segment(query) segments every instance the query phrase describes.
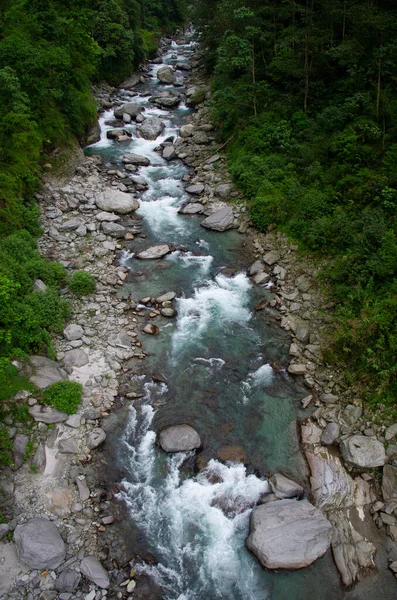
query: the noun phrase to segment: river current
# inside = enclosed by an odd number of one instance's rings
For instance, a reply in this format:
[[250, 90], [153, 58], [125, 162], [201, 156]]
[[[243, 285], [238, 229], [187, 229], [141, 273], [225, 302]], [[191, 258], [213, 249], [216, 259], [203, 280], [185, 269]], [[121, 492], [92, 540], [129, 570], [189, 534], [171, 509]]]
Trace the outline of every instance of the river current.
[[[251, 509], [268, 489], [266, 475], [280, 471], [304, 483], [306, 470], [299, 448], [296, 423], [301, 399], [308, 392], [287, 375], [289, 337], [261, 312], [255, 312], [254, 306], [269, 293], [265, 288], [254, 287], [245, 272], [253, 258], [246, 249], [244, 237], [235, 230], [222, 233], [208, 231], [200, 226], [200, 217], [179, 215], [178, 210], [188, 198], [181, 179], [190, 171], [179, 159], [166, 162], [154, 148], [177, 133], [191, 111], [182, 103], [173, 111], [156, 108], [148, 102], [152, 92], [174, 88], [159, 83], [155, 74], [162, 65], [150, 64], [150, 80], [137, 86], [138, 95], [132, 96], [126, 89], [119, 92], [119, 102], [141, 102], [145, 109], [145, 117], [158, 116], [165, 122], [164, 132], [154, 141], [147, 141], [137, 135], [135, 123], [125, 127], [133, 133], [132, 141], [119, 143], [107, 139], [105, 121], [113, 119], [113, 111], [106, 111], [101, 118], [101, 140], [87, 149], [87, 154], [99, 154], [109, 168], [122, 168], [121, 155], [130, 152], [147, 156], [152, 164], [139, 170], [150, 186], [139, 198], [144, 238], [137, 237], [132, 244], [133, 252], [123, 254], [123, 262], [130, 270], [123, 292], [136, 300], [174, 290], [178, 293], [176, 319], [156, 319], [161, 334], [142, 338], [149, 356], [131, 379], [131, 387], [144, 395], [134, 403], [125, 403], [109, 442], [115, 449], [114, 460], [123, 467], [121, 499], [127, 508], [126, 530], [157, 558], [157, 564], [140, 564], [136, 569], [149, 575], [162, 587], [164, 600], [334, 600], [359, 597], [341, 590], [338, 576], [329, 552], [310, 567], [294, 573], [276, 573], [265, 571], [245, 547]], [[199, 458], [201, 469], [197, 475], [194, 453], [167, 455], [156, 446], [156, 433], [165, 425], [189, 422], [200, 434], [204, 446]], [[184, 247], [160, 261], [137, 261], [133, 254], [153, 245], [166, 243]], [[178, 45], [173, 41], [163, 56], [164, 63], [173, 65], [190, 59], [195, 49], [193, 41]], [[218, 456], [231, 448], [245, 455], [244, 463], [220, 462]], [[236, 273], [230, 277], [221, 273], [223, 267], [233, 267]], [[186, 71], [180, 71], [180, 79], [186, 78]]]

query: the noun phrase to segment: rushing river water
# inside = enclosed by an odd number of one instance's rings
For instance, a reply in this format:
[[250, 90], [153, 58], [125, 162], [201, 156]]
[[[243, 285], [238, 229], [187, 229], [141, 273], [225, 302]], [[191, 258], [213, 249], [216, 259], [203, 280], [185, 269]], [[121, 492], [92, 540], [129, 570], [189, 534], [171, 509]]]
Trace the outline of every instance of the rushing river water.
[[[110, 442], [116, 450], [115, 461], [124, 468], [123, 497], [134, 531], [138, 530], [140, 540], [159, 562], [153, 566], [142, 564], [138, 569], [150, 575], [163, 589], [163, 598], [169, 600], [288, 600], [357, 598], [343, 592], [329, 553], [309, 568], [289, 574], [266, 572], [244, 547], [251, 509], [268, 488], [266, 473], [280, 471], [304, 482], [305, 468], [299, 449], [296, 425], [300, 399], [308, 392], [286, 374], [289, 337], [254, 309], [255, 304], [268, 293], [265, 288], [254, 288], [245, 273], [252, 257], [247, 256], [243, 237], [234, 230], [223, 233], [212, 232], [200, 227], [200, 217], [178, 215], [178, 209], [187, 199], [181, 179], [189, 171], [179, 159], [167, 163], [154, 149], [163, 141], [176, 134], [190, 112], [183, 104], [170, 112], [150, 106], [147, 93], [172, 87], [159, 84], [156, 75], [159, 65], [151, 65], [151, 80], [136, 87], [140, 94], [132, 98], [127, 91], [120, 91], [120, 101], [143, 102], [146, 116], [159, 116], [167, 124], [163, 134], [155, 141], [147, 141], [136, 135], [135, 125], [127, 126], [134, 134], [130, 142], [117, 143], [106, 139], [106, 121], [114, 116], [110, 110], [101, 118], [102, 140], [86, 150], [88, 154], [100, 154], [108, 166], [121, 165], [121, 156], [128, 152], [146, 155], [152, 164], [139, 172], [150, 185], [140, 199], [145, 239], [137, 237], [133, 243], [134, 252], [163, 242], [183, 246], [187, 251], [177, 251], [160, 261], [138, 261], [128, 254], [123, 259], [131, 271], [125, 289], [135, 300], [173, 290], [178, 292], [177, 319], [156, 319], [161, 334], [143, 340], [149, 355], [143, 367], [131, 380], [131, 389], [143, 390], [144, 397], [124, 407]], [[199, 463], [206, 467], [195, 476], [193, 453], [167, 455], [156, 446], [156, 432], [165, 425], [188, 422], [198, 430], [204, 443]], [[194, 50], [194, 43], [177, 46], [174, 42], [163, 57], [168, 65], [188, 60]], [[217, 454], [232, 447], [245, 455], [245, 464], [218, 462]], [[230, 277], [221, 274], [222, 267], [235, 267], [236, 274]], [[154, 382], [151, 374], [161, 374], [165, 382]], [[273, 370], [275, 360], [281, 367]]]

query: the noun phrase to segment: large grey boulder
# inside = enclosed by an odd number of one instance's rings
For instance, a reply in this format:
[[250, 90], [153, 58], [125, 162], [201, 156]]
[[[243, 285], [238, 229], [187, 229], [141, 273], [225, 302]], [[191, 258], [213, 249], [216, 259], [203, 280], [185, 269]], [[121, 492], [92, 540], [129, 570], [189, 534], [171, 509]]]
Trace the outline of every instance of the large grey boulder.
[[392, 500], [397, 500], [397, 468], [390, 465], [385, 465], [383, 470], [382, 485], [382, 493], [384, 500], [388, 501], [394, 499]]
[[174, 159], [176, 155], [176, 151], [174, 146], [173, 145], [169, 145], [164, 148], [162, 154], [163, 159], [169, 161]]
[[163, 131], [165, 126], [163, 122], [157, 117], [151, 117], [153, 118], [148, 118], [141, 124], [137, 126], [138, 130], [145, 139], [150, 140], [155, 140]]
[[233, 190], [233, 186], [234, 185], [230, 184], [225, 183], [227, 184], [220, 184], [215, 190], [216, 195], [222, 199], [227, 200], [229, 199], [230, 195]]
[[306, 500], [301, 501], [286, 499], [260, 505], [252, 511], [250, 523], [250, 533], [246, 541], [247, 548], [252, 551], [264, 567], [271, 569], [298, 569], [308, 566], [325, 553], [329, 547], [331, 542], [332, 526], [319, 509], [316, 508]]
[[199, 214], [203, 213], [203, 206], [199, 203], [189, 203], [187, 204], [181, 208], [177, 211], [181, 214], [191, 215], [194, 214]]
[[213, 230], [222, 232], [233, 227], [234, 225], [234, 220], [233, 211], [231, 207], [225, 207], [218, 210], [208, 217], [201, 222], [201, 226]]
[[70, 323], [64, 330], [63, 334], [66, 339], [70, 341], [77, 340], [81, 339], [82, 338], [84, 334], [84, 330], [83, 329], [80, 325]]
[[172, 426], [163, 429], [160, 433], [159, 442], [163, 450], [167, 452], [184, 452], [199, 448], [201, 445], [201, 440], [199, 435], [195, 429], [189, 425], [185, 424]]
[[133, 153], [129, 153], [122, 156], [122, 161], [124, 164], [133, 165], [144, 166], [148, 166], [150, 165], [150, 161], [147, 157]]
[[24, 459], [29, 441], [29, 437], [23, 434], [17, 434], [13, 441], [13, 457], [15, 468], [18, 469], [21, 467], [24, 462]]
[[80, 562], [80, 570], [82, 574], [99, 587], [103, 589], [107, 589], [110, 584], [109, 577], [107, 571], [103, 567], [97, 558], [93, 556], [87, 556]]
[[293, 498], [302, 496], [303, 492], [303, 487], [294, 481], [288, 478], [281, 474], [275, 474], [270, 478], [269, 483], [272, 491], [278, 499]]
[[29, 408], [29, 413], [35, 421], [51, 424], [63, 422], [68, 419], [69, 415], [54, 408], [47, 406], [42, 406], [37, 404]]
[[79, 584], [81, 579], [81, 575], [75, 571], [71, 569], [65, 569], [58, 577], [55, 582], [55, 586], [58, 591], [63, 592], [67, 592], [71, 593], [75, 592]]
[[34, 518], [22, 525], [18, 525], [15, 530], [14, 535], [14, 539], [19, 559], [33, 569], [55, 569], [60, 566], [65, 559], [66, 554], [65, 545], [61, 537], [55, 524], [43, 518]]
[[99, 193], [95, 201], [98, 208], [102, 210], [121, 214], [127, 214], [136, 211], [139, 207], [139, 203], [131, 194], [107, 187], [102, 193]]
[[386, 457], [385, 449], [382, 443], [375, 439], [360, 435], [354, 435], [342, 441], [340, 445], [341, 452], [344, 460], [354, 466], [361, 468], [374, 468], [385, 465]]
[[157, 73], [157, 78], [158, 78], [160, 82], [167, 84], [173, 84], [175, 80], [175, 74], [173, 70], [170, 66], [165, 66], [161, 68], [160, 68]]
[[152, 96], [149, 101], [163, 108], [173, 108], [179, 104], [181, 100], [180, 96], [170, 95], [159, 95]]
[[129, 115], [132, 119], [136, 119], [137, 116], [142, 113], [143, 108], [141, 104], [132, 102], [133, 103], [128, 103], [124, 104], [120, 107], [114, 110], [114, 116], [118, 119], [122, 119], [124, 114]]
[[122, 238], [125, 236], [126, 232], [126, 228], [117, 223], [107, 222], [103, 222], [102, 225], [102, 230], [105, 234], [115, 238]]
[[205, 186], [202, 184], [195, 184], [191, 185], [186, 188], [186, 192], [190, 194], [200, 195], [201, 194], [204, 192]]
[[44, 389], [56, 382], [68, 379], [67, 374], [58, 363], [45, 357], [39, 356], [31, 356], [29, 360], [30, 366], [32, 373], [29, 378], [32, 383], [37, 387], [41, 389]]
[[98, 447], [105, 441], [106, 437], [106, 435], [105, 431], [101, 428], [96, 428], [87, 434], [87, 446], [89, 449], [93, 449]]
[[151, 247], [146, 250], [142, 251], [136, 255], [137, 258], [146, 260], [153, 259], [157, 259], [162, 257], [166, 255], [171, 252], [170, 246], [166, 245], [161, 245], [157, 246]]
[[80, 367], [84, 366], [89, 363], [89, 358], [86, 352], [80, 348], [77, 348], [66, 352], [62, 362], [69, 367]]

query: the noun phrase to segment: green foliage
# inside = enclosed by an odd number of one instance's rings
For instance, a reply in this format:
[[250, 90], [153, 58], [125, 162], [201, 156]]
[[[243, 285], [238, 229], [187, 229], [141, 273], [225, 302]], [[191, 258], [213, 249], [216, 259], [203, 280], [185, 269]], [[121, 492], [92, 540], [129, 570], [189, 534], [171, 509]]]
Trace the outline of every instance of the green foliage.
[[330, 354], [350, 370], [368, 398], [385, 407], [396, 401], [397, 329], [397, 115], [395, 63], [397, 59], [397, 13], [393, 2], [377, 0], [365, 4], [357, 0], [319, 0], [314, 3], [298, 0], [287, 2], [248, 0], [199, 0], [195, 8], [195, 17], [206, 53], [206, 63], [212, 74], [212, 113], [221, 140], [234, 139], [228, 145], [230, 170], [236, 183], [250, 201], [251, 215], [256, 226], [265, 232], [270, 224], [276, 224], [308, 249], [327, 259], [322, 276], [329, 282], [336, 301], [338, 326]]
[[8, 436], [8, 428], [0, 428], [0, 466], [7, 466], [12, 464], [12, 456], [11, 451], [13, 446], [11, 441]]
[[82, 296], [90, 294], [94, 292], [96, 288], [96, 282], [94, 276], [93, 276], [85, 271], [76, 271], [73, 275], [69, 284], [69, 290], [78, 296]]
[[82, 385], [76, 382], [68, 381], [61, 381], [53, 384], [46, 389], [43, 394], [42, 401], [43, 403], [68, 414], [75, 414], [82, 399]]
[[[12, 364], [8, 358], [0, 357], [0, 402], [8, 398], [12, 398], [17, 392], [24, 390], [34, 391], [34, 387], [26, 377], [21, 377], [18, 372], [17, 368]], [[0, 418], [1, 416], [1, 407], [0, 409]]]

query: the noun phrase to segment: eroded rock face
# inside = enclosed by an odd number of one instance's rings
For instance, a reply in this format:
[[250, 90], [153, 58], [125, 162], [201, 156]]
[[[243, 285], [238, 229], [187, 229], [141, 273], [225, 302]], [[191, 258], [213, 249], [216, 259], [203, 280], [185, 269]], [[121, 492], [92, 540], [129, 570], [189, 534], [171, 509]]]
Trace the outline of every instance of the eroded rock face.
[[108, 188], [101, 192], [96, 199], [96, 206], [103, 211], [112, 212], [120, 214], [128, 214], [135, 211], [139, 208], [139, 203], [132, 195], [115, 189]]
[[17, 526], [14, 533], [14, 540], [16, 544], [19, 559], [33, 569], [55, 569], [62, 564], [65, 559], [66, 552], [64, 543], [54, 523], [42, 518], [35, 518], [22, 525]]
[[345, 461], [358, 468], [374, 468], [385, 465], [386, 457], [385, 449], [382, 443], [375, 439], [360, 435], [354, 435], [341, 442], [340, 447], [342, 455]]
[[159, 438], [159, 442], [163, 450], [167, 452], [184, 452], [196, 449], [201, 446], [201, 440], [199, 435], [195, 429], [189, 425], [185, 424], [181, 425], [171, 426], [161, 431]]
[[209, 229], [222, 232], [233, 227], [234, 225], [234, 218], [233, 211], [231, 207], [225, 207], [218, 210], [209, 216], [201, 222], [201, 225], [206, 228]]
[[271, 569], [298, 569], [308, 566], [325, 553], [330, 546], [331, 540], [332, 526], [319, 509], [316, 508], [306, 500], [301, 501], [286, 499], [268, 503], [256, 507], [251, 513], [250, 533], [246, 541], [247, 548], [252, 551], [264, 567]]

